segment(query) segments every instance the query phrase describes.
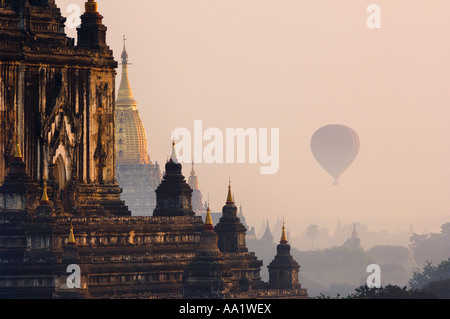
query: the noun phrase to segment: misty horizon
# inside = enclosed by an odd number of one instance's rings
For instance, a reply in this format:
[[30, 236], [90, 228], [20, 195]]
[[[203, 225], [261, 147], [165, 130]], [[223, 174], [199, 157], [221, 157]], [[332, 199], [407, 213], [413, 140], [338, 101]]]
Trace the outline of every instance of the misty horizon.
[[[284, 216], [292, 236], [301, 234], [310, 223], [333, 230], [339, 218], [343, 225], [357, 222], [367, 225], [371, 231], [406, 232], [411, 222], [417, 233], [439, 232], [440, 226], [450, 220], [450, 203], [448, 199], [450, 184], [450, 134], [447, 84], [450, 79], [449, 45], [446, 32], [450, 27], [446, 12], [450, 12], [450, 3], [438, 1], [425, 8], [417, 1], [378, 2], [382, 8], [382, 29], [370, 30], [365, 25], [367, 3], [359, 1], [344, 3], [331, 3], [320, 1], [309, 3], [260, 1], [256, 3], [195, 1], [171, 3], [135, 1], [128, 7], [119, 1], [111, 0], [106, 3], [99, 0], [99, 10], [108, 29], [107, 42], [119, 62], [125, 34], [130, 62], [129, 73], [131, 84], [147, 134], [150, 160], [164, 164], [171, 149], [171, 131], [179, 126], [193, 130], [194, 120], [202, 120], [205, 127], [221, 128], [280, 128], [280, 156], [279, 171], [273, 175], [260, 175], [258, 164], [195, 164], [203, 197], [210, 194], [211, 210], [220, 212], [225, 202], [228, 180], [231, 176], [234, 193], [243, 207], [248, 224], [258, 228], [262, 220], [269, 220], [272, 225]], [[310, 150], [310, 140], [316, 129], [329, 124], [344, 124], [356, 131], [361, 141], [360, 153], [341, 177], [339, 186], [333, 186], [333, 179], [317, 162]], [[67, 5], [74, 3], [83, 6], [84, 1], [58, 0], [63, 15], [68, 16]], [[191, 164], [183, 163], [183, 175], [188, 176]], [[76, 38], [76, 29], [65, 28], [68, 36]], [[116, 89], [120, 80], [120, 65], [116, 82]]]

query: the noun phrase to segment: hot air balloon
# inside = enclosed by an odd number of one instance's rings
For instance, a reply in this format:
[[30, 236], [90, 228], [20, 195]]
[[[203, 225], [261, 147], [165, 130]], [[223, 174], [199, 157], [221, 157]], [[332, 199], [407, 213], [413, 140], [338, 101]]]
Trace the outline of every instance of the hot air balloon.
[[356, 132], [352, 129], [343, 125], [327, 125], [317, 130], [313, 135], [311, 139], [311, 150], [316, 160], [334, 179], [334, 185], [340, 185], [338, 180], [341, 175], [353, 162], [359, 152], [360, 144], [359, 138]]

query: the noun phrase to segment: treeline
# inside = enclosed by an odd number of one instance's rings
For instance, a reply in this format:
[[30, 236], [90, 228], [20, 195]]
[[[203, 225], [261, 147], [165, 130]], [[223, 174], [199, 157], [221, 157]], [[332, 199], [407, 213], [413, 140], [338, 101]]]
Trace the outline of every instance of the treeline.
[[409, 282], [410, 287], [404, 286], [388, 285], [377, 288], [370, 288], [366, 285], [361, 285], [360, 287], [356, 288], [354, 292], [345, 297], [341, 297], [338, 293], [335, 297], [321, 293], [315, 298], [322, 299], [450, 299], [450, 258], [435, 266], [428, 261], [426, 266], [420, 271], [415, 271]]
[[[402, 246], [378, 245], [368, 250], [349, 248], [341, 246], [320, 250], [300, 251], [291, 246], [291, 252], [294, 258], [301, 265], [299, 279], [303, 287], [307, 289], [310, 296], [338, 296], [342, 298], [351, 296], [354, 298], [368, 296], [379, 298], [389, 295], [401, 296], [422, 296], [426, 293], [440, 298], [445, 295], [445, 289], [448, 289], [448, 282], [445, 281], [448, 277], [448, 259], [450, 255], [450, 223], [442, 225], [440, 233], [421, 235], [414, 234], [411, 238], [409, 247]], [[248, 241], [248, 246], [264, 263], [262, 270], [263, 281], [269, 279], [266, 267], [273, 258], [276, 252], [276, 244], [254, 239]], [[371, 274], [366, 272], [367, 266], [371, 264], [378, 264], [381, 269], [381, 290], [370, 290], [366, 285], [367, 277]]]

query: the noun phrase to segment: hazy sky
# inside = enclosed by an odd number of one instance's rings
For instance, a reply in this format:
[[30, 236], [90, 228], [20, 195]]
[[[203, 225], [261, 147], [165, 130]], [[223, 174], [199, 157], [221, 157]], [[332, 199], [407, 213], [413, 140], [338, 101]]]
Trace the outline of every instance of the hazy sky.
[[[196, 169], [204, 199], [209, 192], [212, 211], [220, 211], [225, 202], [229, 175], [238, 204], [242, 202], [248, 223], [258, 230], [262, 219], [268, 219], [273, 226], [277, 217], [285, 216], [290, 234], [302, 233], [311, 222], [333, 230], [339, 217], [342, 223], [359, 222], [368, 224], [370, 230], [388, 230], [407, 229], [411, 221], [416, 231], [438, 231], [441, 224], [450, 220], [450, 0], [347, 0], [343, 1], [255, 0], [107, 0], [99, 0], [99, 10], [108, 29], [107, 40], [118, 61], [122, 50], [122, 36], [126, 34], [129, 59], [133, 65], [129, 67], [130, 80], [147, 133], [151, 160], [164, 164], [170, 152], [171, 130], [181, 126], [193, 130], [194, 120], [203, 120], [203, 128], [216, 127], [225, 132], [225, 128], [280, 128], [280, 168], [276, 175], [260, 175], [260, 164], [197, 164]], [[317, 163], [310, 150], [310, 137], [319, 128], [328, 124], [345, 124], [357, 132], [361, 142], [359, 156], [341, 177], [339, 186], [333, 186], [333, 180]], [[366, 8], [371, 2], [381, 6], [381, 29], [368, 29]], [[84, 4], [82, 0], [58, 0], [63, 16], [69, 4]], [[184, 176], [189, 176], [190, 164], [184, 164]], [[67, 35], [75, 37], [75, 29], [68, 28]]]

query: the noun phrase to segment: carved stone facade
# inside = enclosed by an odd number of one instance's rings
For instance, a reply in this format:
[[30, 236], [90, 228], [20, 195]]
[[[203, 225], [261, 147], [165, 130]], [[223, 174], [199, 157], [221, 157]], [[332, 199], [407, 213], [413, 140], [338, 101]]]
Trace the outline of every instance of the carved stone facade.
[[[47, 180], [49, 187], [49, 195], [60, 213], [64, 211], [78, 215], [100, 214], [126, 215], [130, 214], [120, 199], [120, 190], [116, 181], [114, 146], [114, 102], [116, 63], [105, 41], [106, 28], [101, 24], [102, 16], [97, 12], [86, 12], [82, 17], [82, 23], [78, 30], [79, 45], [75, 46], [73, 40], [66, 37], [64, 30], [64, 19], [53, 1], [44, 2], [34, 5], [27, 1], [2, 1], [0, 15], [2, 29], [0, 35], [0, 120], [2, 132], [0, 139], [0, 184], [4, 181], [12, 159], [13, 145], [19, 144], [23, 152], [28, 175], [34, 183], [41, 185]], [[36, 203], [29, 203], [32, 208], [36, 208]]]

